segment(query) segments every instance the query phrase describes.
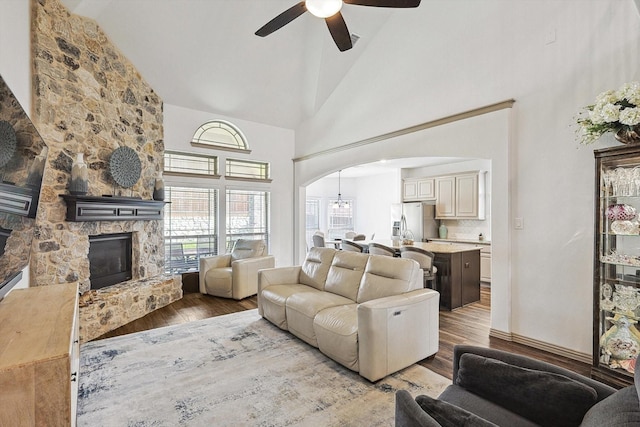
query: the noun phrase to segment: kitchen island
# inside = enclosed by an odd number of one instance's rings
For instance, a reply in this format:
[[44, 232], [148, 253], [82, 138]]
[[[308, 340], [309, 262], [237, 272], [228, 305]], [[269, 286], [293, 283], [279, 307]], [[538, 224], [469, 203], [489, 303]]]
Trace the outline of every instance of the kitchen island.
[[[463, 244], [439, 242], [414, 242], [413, 245], [401, 245], [405, 246], [413, 246], [435, 253], [434, 265], [438, 268], [435, 288], [440, 294], [440, 307], [447, 310], [451, 310], [480, 300], [480, 247], [469, 244]], [[356, 243], [366, 246], [370, 243], [379, 243], [391, 247], [399, 248], [397, 240], [395, 246], [391, 240], [356, 241]]]
[[435, 253], [434, 265], [438, 268], [437, 274], [436, 289], [440, 294], [440, 305], [442, 309], [451, 310], [476, 301], [480, 301], [480, 248], [472, 245], [449, 243], [427, 242], [429, 243], [416, 242], [412, 245], [426, 250]]

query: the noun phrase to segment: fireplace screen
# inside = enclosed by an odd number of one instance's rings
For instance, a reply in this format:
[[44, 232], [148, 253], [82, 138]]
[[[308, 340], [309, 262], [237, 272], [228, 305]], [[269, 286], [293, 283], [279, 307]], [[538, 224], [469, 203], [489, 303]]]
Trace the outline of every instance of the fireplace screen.
[[98, 289], [112, 285], [132, 279], [132, 233], [120, 233], [104, 235], [89, 236], [89, 252], [90, 274], [91, 289]]

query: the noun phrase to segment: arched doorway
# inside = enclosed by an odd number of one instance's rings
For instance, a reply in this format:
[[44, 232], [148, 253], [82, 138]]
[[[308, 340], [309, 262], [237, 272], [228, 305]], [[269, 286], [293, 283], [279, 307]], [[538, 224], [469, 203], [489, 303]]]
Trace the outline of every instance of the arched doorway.
[[511, 142], [510, 137], [510, 104], [509, 108], [501, 109], [436, 126], [413, 130], [406, 133], [394, 133], [295, 159], [294, 176], [294, 254], [296, 263], [303, 259], [306, 247], [304, 221], [306, 186], [325, 175], [358, 164], [373, 162], [383, 158], [392, 159], [416, 157], [467, 157], [487, 159], [492, 161], [491, 200], [492, 222], [492, 314], [491, 329], [509, 334], [511, 330], [510, 317], [511, 303], [510, 268], [510, 184], [511, 180], [510, 161]]

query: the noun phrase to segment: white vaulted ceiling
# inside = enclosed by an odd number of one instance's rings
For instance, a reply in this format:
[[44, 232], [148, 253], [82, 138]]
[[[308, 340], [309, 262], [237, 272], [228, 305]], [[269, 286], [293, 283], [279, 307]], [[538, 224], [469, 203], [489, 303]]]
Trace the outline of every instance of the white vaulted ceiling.
[[255, 37], [254, 32], [272, 18], [295, 4], [297, 0], [61, 0], [71, 12], [95, 19], [111, 39], [133, 63], [166, 103], [197, 110], [214, 112], [233, 117], [293, 129], [320, 108], [392, 14], [412, 13], [416, 9], [394, 10], [380, 8], [345, 5], [342, 12], [350, 31], [361, 37], [352, 50], [340, 53], [332, 40], [324, 21], [307, 13], [265, 38]]

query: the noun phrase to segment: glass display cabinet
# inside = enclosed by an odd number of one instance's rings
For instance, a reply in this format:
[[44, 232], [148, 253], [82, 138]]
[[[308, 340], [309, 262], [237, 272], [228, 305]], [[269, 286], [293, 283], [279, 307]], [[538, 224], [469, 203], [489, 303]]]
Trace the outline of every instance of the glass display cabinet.
[[640, 145], [616, 147], [594, 151], [596, 167], [594, 293], [593, 356], [592, 377], [606, 383], [619, 387], [632, 384], [636, 357], [640, 352], [640, 257]]

